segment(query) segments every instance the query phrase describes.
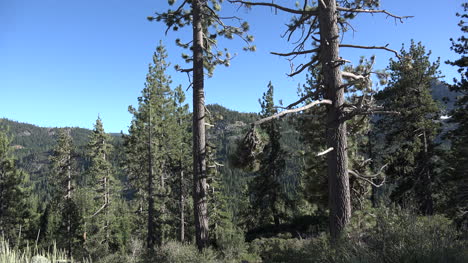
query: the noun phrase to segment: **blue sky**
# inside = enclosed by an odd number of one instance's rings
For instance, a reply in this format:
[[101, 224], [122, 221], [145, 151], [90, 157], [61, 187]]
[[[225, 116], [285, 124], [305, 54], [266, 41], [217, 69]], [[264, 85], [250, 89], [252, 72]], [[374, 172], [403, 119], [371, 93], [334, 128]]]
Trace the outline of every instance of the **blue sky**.
[[[165, 26], [161, 23], [147, 21], [146, 17], [157, 11], [161, 12], [167, 9], [167, 0], [86, 0], [74, 1], [52, 0], [0, 0], [0, 117], [47, 127], [62, 127], [67, 126], [91, 128], [99, 113], [108, 132], [127, 132], [131, 117], [127, 110], [129, 105], [135, 105], [141, 90], [144, 86], [145, 76], [156, 46], [161, 39], [167, 47], [171, 64], [183, 64], [180, 58], [181, 49], [174, 45], [174, 38], [188, 39], [191, 35], [185, 30], [164, 34]], [[281, 36], [289, 17], [280, 12], [276, 14], [268, 8], [238, 9], [226, 6], [224, 13], [237, 12], [236, 15], [245, 18], [250, 24], [257, 48], [256, 52], [243, 52], [241, 48], [243, 44], [241, 40], [220, 41], [220, 46], [225, 46], [237, 55], [229, 68], [219, 67], [215, 70], [214, 77], [206, 80], [206, 103], [218, 103], [231, 109], [247, 112], [259, 112], [258, 101], [270, 79], [275, 87], [275, 96], [286, 104], [297, 100], [296, 90], [299, 83], [304, 83], [305, 73], [291, 78], [286, 76], [290, 69], [289, 61], [269, 54], [270, 51], [287, 52], [292, 46]], [[386, 45], [398, 51], [403, 43], [409, 44], [411, 38], [423, 43], [428, 50], [432, 50], [432, 61], [441, 56], [441, 61], [458, 58], [450, 49], [449, 38], [461, 36], [454, 13], [461, 12], [462, 0], [381, 0], [383, 8], [400, 15], [411, 15], [416, 16], [401, 24], [383, 15], [363, 15], [351, 22], [357, 31], [344, 36], [343, 43], [370, 45]], [[374, 54], [378, 57], [374, 68], [385, 68], [392, 54], [382, 51], [368, 51], [352, 49], [342, 49], [342, 57], [357, 63], [361, 55], [369, 56]], [[187, 86], [187, 76], [173, 71], [172, 66], [168, 73], [172, 76], [174, 85], [181, 84]], [[452, 68], [441, 62], [441, 69], [446, 81], [450, 82], [457, 72]], [[293, 2], [288, 0], [278, 0], [277, 3]], [[296, 65], [307, 58], [298, 58]], [[192, 92], [187, 92], [189, 102]]]

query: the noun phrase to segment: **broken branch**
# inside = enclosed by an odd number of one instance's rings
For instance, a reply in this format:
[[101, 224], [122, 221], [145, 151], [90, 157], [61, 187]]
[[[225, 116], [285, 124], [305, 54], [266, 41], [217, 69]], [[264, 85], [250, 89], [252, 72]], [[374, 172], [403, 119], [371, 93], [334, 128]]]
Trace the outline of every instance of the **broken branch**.
[[350, 8], [339, 7], [335, 8], [339, 11], [341, 11], [355, 13], [382, 13], [393, 18], [400, 20], [401, 23], [403, 23], [403, 19], [406, 19], [414, 17], [415, 16], [398, 16], [391, 13], [385, 10], [380, 10], [362, 9], [356, 9]]
[[385, 50], [391, 52], [395, 54], [397, 58], [401, 59], [401, 58], [396, 50], [391, 49], [386, 47], [387, 46], [363, 46], [359, 45], [343, 44], [338, 45], [341, 47], [357, 48], [362, 49], [378, 49]]
[[327, 99], [322, 100], [316, 101], [315, 101], [304, 106], [299, 108], [286, 110], [280, 112], [271, 116], [258, 120], [253, 123], [254, 127], [256, 125], [259, 125], [270, 120], [279, 118], [287, 114], [295, 113], [306, 110], [316, 105], [323, 104], [332, 104], [332, 101]]
[[263, 2], [255, 2], [236, 0], [229, 0], [230, 3], [239, 3], [243, 5], [250, 6], [266, 6], [275, 8], [285, 12], [293, 13], [294, 14], [298, 14], [302, 15], [303, 14], [318, 15], [318, 12], [315, 10], [307, 10], [309, 11], [303, 10], [297, 10], [278, 5], [273, 3]]
[[327, 150], [317, 153], [316, 157], [317, 156], [321, 156], [326, 154], [334, 150], [334, 148], [332, 147], [328, 148]]

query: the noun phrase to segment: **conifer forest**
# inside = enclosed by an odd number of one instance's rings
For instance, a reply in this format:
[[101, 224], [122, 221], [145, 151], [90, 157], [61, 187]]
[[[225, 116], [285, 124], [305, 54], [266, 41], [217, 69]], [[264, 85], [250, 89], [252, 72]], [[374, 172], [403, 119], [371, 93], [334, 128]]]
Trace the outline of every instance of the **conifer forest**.
[[[59, 262], [420, 262], [468, 262], [468, 58], [467, 21], [468, 2], [460, 4], [458, 13], [452, 13], [460, 22], [458, 35], [452, 35], [450, 52], [456, 54], [457, 60], [431, 57], [431, 50], [415, 38], [409, 46], [389, 41], [390, 45], [377, 47], [374, 43], [348, 44], [340, 36], [351, 32], [354, 17], [385, 16], [389, 24], [412, 20], [411, 14], [398, 14], [379, 8], [380, 2], [392, 0], [302, 0], [292, 4], [286, 1], [226, 0], [168, 0], [169, 10], [148, 10], [147, 23], [163, 24], [172, 35], [178, 36], [180, 29], [188, 30], [190, 35], [180, 34], [175, 43], [163, 41], [156, 43], [136, 105], [122, 105], [133, 116], [127, 130], [120, 133], [109, 133], [104, 130], [106, 119], [98, 116], [92, 130], [74, 127], [45, 128], [4, 118], [0, 120], [0, 262], [52, 263]], [[276, 41], [292, 42], [293, 49], [272, 52], [271, 56], [289, 60], [292, 66], [283, 72], [303, 84], [295, 92], [299, 99], [288, 105], [278, 104], [273, 81], [266, 79], [261, 98], [244, 98], [260, 102], [261, 111], [254, 113], [245, 113], [216, 104], [205, 104], [207, 80], [216, 74], [216, 68], [238, 63], [220, 43], [236, 41], [245, 46], [239, 56], [256, 51], [255, 36], [249, 33], [249, 21], [244, 21], [241, 14], [220, 14], [226, 5], [232, 10], [252, 10], [283, 13], [290, 16], [289, 24], [274, 30], [283, 36]], [[353, 49], [357, 54], [364, 49], [390, 53], [391, 57], [385, 68], [375, 68], [375, 55], [351, 62], [339, 54], [341, 49]], [[442, 80], [441, 64], [452, 66], [458, 74], [450, 84]], [[176, 65], [173, 75], [171, 57], [181, 55], [186, 64]], [[181, 54], [169, 54], [166, 45], [180, 46]], [[176, 80], [189, 77], [190, 87], [178, 84]]]

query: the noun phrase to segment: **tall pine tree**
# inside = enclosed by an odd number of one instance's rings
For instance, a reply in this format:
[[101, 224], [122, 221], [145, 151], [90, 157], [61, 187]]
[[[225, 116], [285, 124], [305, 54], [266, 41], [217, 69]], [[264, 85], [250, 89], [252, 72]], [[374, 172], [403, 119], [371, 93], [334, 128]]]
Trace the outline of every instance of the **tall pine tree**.
[[[52, 203], [52, 215], [48, 215], [54, 217], [53, 213], [57, 213], [60, 215], [58, 221], [58, 226], [54, 233], [59, 245], [66, 250], [69, 257], [71, 257], [74, 248], [81, 247], [82, 239], [81, 229], [82, 227], [82, 216], [74, 199], [73, 195], [76, 185], [75, 179], [76, 175], [73, 168], [73, 144], [69, 129], [60, 129], [58, 134], [57, 143], [50, 158], [51, 164], [52, 179], [48, 182], [53, 182], [52, 193], [53, 198]], [[53, 224], [51, 227], [54, 228]]]
[[[280, 144], [281, 137], [280, 130], [280, 120], [277, 119], [261, 124], [261, 130], [267, 135], [268, 139], [260, 158], [260, 166], [254, 178], [250, 183], [249, 187], [249, 191], [251, 202], [251, 215], [257, 220], [257, 224], [266, 224], [273, 223], [278, 227], [284, 217], [285, 211], [288, 198], [281, 184], [285, 168], [285, 157], [286, 153], [282, 148]], [[259, 100], [262, 109], [260, 115], [264, 118], [269, 117], [277, 113], [277, 109], [274, 104], [274, 88], [270, 81], [268, 85], [268, 90], [263, 95], [262, 100]]]
[[[223, 17], [219, 15], [223, 0], [194, 0], [192, 1], [183, 1], [176, 10], [169, 10], [164, 13], [157, 13], [155, 17], [147, 17], [151, 20], [163, 21], [167, 26], [175, 31], [184, 26], [190, 26], [192, 30], [192, 38], [184, 44], [178, 37], [176, 44], [186, 49], [190, 49], [191, 55], [183, 54], [183, 58], [187, 63], [191, 62], [193, 67], [186, 69], [181, 69], [179, 65], [175, 68], [183, 72], [192, 73], [193, 101], [192, 133], [193, 143], [193, 187], [194, 213], [197, 247], [201, 250], [208, 245], [209, 233], [207, 194], [207, 157], [205, 100], [205, 68], [209, 76], [213, 75], [214, 68], [218, 65], [230, 65], [231, 56], [227, 49], [218, 49], [217, 42], [217, 37], [222, 36], [229, 39], [239, 35], [248, 45], [244, 50], [254, 50], [255, 46], [249, 46], [254, 37], [244, 34], [250, 29], [246, 21], [238, 26], [227, 25], [224, 20], [238, 20], [238, 17]], [[168, 0], [169, 5], [174, 5], [176, 1]]]
[[430, 214], [434, 213], [433, 187], [435, 180], [434, 168], [435, 162], [434, 158], [436, 145], [434, 141], [439, 132], [440, 125], [439, 121], [440, 115], [440, 108], [431, 95], [431, 84], [439, 75], [439, 61], [431, 63], [429, 59], [430, 52], [427, 53], [423, 45], [412, 41], [408, 51], [402, 48], [400, 60], [391, 60], [388, 68], [390, 72], [390, 79], [387, 87], [377, 94], [376, 98], [387, 110], [396, 111], [401, 114], [390, 114], [382, 115], [377, 122], [376, 127], [383, 135], [386, 148], [384, 154], [384, 162], [388, 163], [387, 173], [395, 187], [391, 195], [393, 201], [402, 204], [413, 201], [422, 214]]
[[20, 240], [16, 240], [21, 234], [21, 229], [25, 230], [25, 224], [28, 217], [28, 213], [26, 199], [27, 196], [24, 188], [23, 181], [25, 178], [25, 173], [15, 166], [16, 164], [11, 152], [11, 140], [4, 131], [0, 131], [0, 212], [0, 235], [13, 244], [18, 244]]
[[113, 228], [112, 222], [115, 218], [112, 207], [117, 201], [115, 180], [112, 166], [110, 162], [111, 151], [112, 149], [110, 136], [105, 133], [101, 119], [98, 117], [91, 133], [87, 147], [87, 152], [90, 162], [90, 166], [88, 170], [89, 177], [87, 186], [91, 192], [90, 194], [93, 200], [93, 205], [87, 216], [87, 225], [86, 229], [87, 237], [86, 241], [88, 249], [94, 251], [94, 257], [97, 254], [103, 256], [109, 253], [110, 246], [116, 247], [111, 238], [111, 231], [115, 232]]
[[454, 61], [447, 61], [447, 63], [457, 68], [458, 73], [460, 74], [459, 78], [454, 78], [454, 84], [450, 86], [450, 89], [459, 93], [456, 103], [456, 108], [450, 113], [451, 117], [450, 122], [457, 124], [456, 129], [450, 132], [449, 136], [452, 146], [450, 155], [448, 155], [448, 162], [450, 166], [449, 172], [450, 176], [448, 184], [449, 186], [449, 198], [448, 209], [450, 214], [456, 218], [459, 224], [463, 224], [468, 228], [468, 134], [467, 136], [468, 127], [468, 60], [467, 56], [468, 52], [468, 39], [466, 35], [468, 28], [465, 24], [468, 17], [467, 11], [468, 9], [468, 3], [462, 3], [463, 13], [456, 13], [460, 20], [459, 25], [463, 35], [455, 40], [451, 38], [452, 44], [452, 50], [462, 57]]
[[167, 211], [170, 194], [169, 184], [165, 181], [171, 173], [169, 155], [171, 148], [170, 139], [175, 120], [174, 115], [175, 110], [173, 92], [170, 87], [171, 79], [165, 72], [169, 64], [166, 61], [167, 56], [165, 48], [160, 43], [153, 57], [153, 63], [149, 65], [149, 71], [146, 78], [145, 87], [142, 92], [142, 96], [138, 98], [138, 110], [130, 106], [129, 111], [134, 116], [128, 134], [124, 138], [127, 157], [126, 166], [133, 188], [137, 190], [138, 210], [141, 216], [146, 218], [146, 229], [143, 233], [147, 241], [146, 246], [150, 249], [163, 243], [168, 230]]
[[[323, 94], [325, 100], [315, 101], [309, 104], [308, 108], [320, 104], [328, 104], [325, 123], [326, 129], [325, 137], [327, 149], [326, 154], [328, 186], [330, 231], [331, 235], [334, 239], [340, 236], [350, 221], [351, 215], [351, 197], [349, 181], [348, 140], [347, 121], [354, 115], [368, 115], [373, 113], [375, 109], [369, 105], [369, 101], [362, 96], [357, 105], [347, 105], [345, 97], [348, 88], [356, 83], [369, 80], [370, 72], [363, 75], [345, 71], [341, 66], [349, 61], [340, 57], [340, 48], [378, 49], [396, 52], [384, 46], [374, 46], [354, 45], [342, 43], [340, 35], [348, 30], [349, 20], [361, 13], [384, 13], [398, 20], [402, 21], [404, 17], [394, 15], [384, 10], [374, 9], [379, 6], [379, 0], [361, 0], [351, 1], [341, 0], [301, 1], [293, 3], [276, 4], [275, 2], [261, 1], [229, 0], [229, 2], [238, 3], [247, 7], [262, 6], [288, 13], [292, 16], [284, 36], [290, 40], [294, 35], [299, 36], [292, 51], [284, 53], [273, 52], [278, 56], [289, 57], [293, 60], [304, 55], [311, 55], [308, 60], [296, 67], [291, 67], [292, 71], [289, 76], [296, 76], [311, 67], [321, 67], [321, 82], [314, 88]], [[308, 98], [304, 97], [298, 101], [289, 105], [281, 115], [304, 110], [304, 107], [297, 108], [295, 107]], [[349, 83], [342, 80], [349, 79]]]

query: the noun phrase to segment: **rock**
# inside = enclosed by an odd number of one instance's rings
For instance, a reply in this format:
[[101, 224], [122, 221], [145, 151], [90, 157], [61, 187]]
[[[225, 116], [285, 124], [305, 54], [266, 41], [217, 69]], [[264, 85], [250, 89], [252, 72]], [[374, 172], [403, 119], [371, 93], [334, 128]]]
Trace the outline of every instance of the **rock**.
[[38, 255], [37, 255], [33, 257], [32, 256], [31, 263], [51, 263], [51, 261], [46, 258], [46, 257]]

